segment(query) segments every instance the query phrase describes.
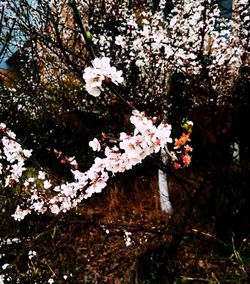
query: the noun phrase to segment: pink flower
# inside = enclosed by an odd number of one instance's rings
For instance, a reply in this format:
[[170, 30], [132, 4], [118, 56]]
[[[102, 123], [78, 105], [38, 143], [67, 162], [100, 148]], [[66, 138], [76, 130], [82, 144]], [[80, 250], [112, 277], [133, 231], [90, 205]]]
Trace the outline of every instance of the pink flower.
[[20, 221], [23, 220], [26, 215], [30, 213], [30, 210], [28, 209], [24, 210], [19, 207], [21, 206], [17, 206], [15, 213], [11, 215], [16, 221]]
[[44, 210], [43, 205], [44, 207], [44, 202], [42, 201], [38, 201], [33, 204], [34, 210], [42, 213]]
[[187, 168], [187, 165], [188, 167], [191, 161], [191, 156], [186, 154], [187, 155], [182, 156], [182, 161], [185, 167], [186, 166]]
[[193, 150], [193, 148], [189, 145], [187, 145], [184, 147], [186, 153], [187, 152], [192, 152]]
[[51, 213], [56, 214], [56, 215], [59, 214], [60, 210], [58, 206], [59, 205], [54, 204], [50, 206]]

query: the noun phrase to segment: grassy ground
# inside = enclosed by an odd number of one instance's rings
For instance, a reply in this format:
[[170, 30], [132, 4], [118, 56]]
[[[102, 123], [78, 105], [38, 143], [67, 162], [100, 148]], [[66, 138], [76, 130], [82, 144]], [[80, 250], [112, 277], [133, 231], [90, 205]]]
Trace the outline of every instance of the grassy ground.
[[[95, 196], [76, 210], [63, 215], [55, 216], [38, 216], [32, 215], [19, 223], [13, 221], [10, 215], [14, 210], [13, 198], [1, 197], [0, 264], [0, 274], [4, 282], [0, 283], [130, 283], [248, 283], [248, 278], [250, 259], [250, 250], [247, 225], [241, 234], [229, 230], [225, 239], [220, 239], [215, 229], [215, 222], [205, 216], [206, 209], [204, 199], [209, 198], [205, 193], [195, 201], [200, 205], [190, 205], [195, 198], [195, 193], [191, 185], [184, 188], [179, 176], [170, 177], [169, 181], [175, 212], [170, 216], [160, 211], [157, 182], [154, 177], [138, 177], [133, 181], [126, 176], [127, 182], [122, 181], [113, 185], [102, 194]], [[195, 185], [204, 186], [204, 180], [196, 175], [195, 180]], [[194, 174], [185, 177], [190, 184], [194, 183]]]

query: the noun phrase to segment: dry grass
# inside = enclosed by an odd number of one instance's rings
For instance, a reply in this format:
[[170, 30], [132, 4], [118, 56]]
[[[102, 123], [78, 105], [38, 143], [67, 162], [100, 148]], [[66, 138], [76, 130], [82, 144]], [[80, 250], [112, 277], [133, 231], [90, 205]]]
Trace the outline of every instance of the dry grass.
[[[1, 237], [18, 237], [22, 240], [22, 244], [4, 248], [5, 257], [0, 260], [1, 264], [10, 263], [9, 275], [17, 282], [18, 277], [22, 283], [46, 283], [49, 278], [53, 276], [55, 283], [65, 283], [62, 275], [68, 275], [68, 283], [111, 283], [147, 284], [154, 283], [246, 283], [249, 259], [249, 242], [245, 242], [241, 247], [235, 246], [234, 250], [232, 244], [217, 239], [213, 224], [202, 218], [199, 207], [190, 211], [190, 203], [197, 192], [191, 184], [205, 192], [211, 185], [191, 170], [182, 172], [175, 176], [169, 176], [170, 196], [175, 210], [174, 215], [170, 216], [161, 212], [160, 208], [157, 179], [154, 173], [146, 176], [129, 174], [118, 178], [101, 194], [95, 195], [75, 211], [57, 217], [33, 216], [18, 224], [5, 217], [10, 215], [11, 210], [6, 208], [5, 215], [1, 216], [2, 224]], [[28, 250], [36, 250], [38, 257], [30, 261], [27, 257]], [[202, 206], [208, 198], [204, 192], [197, 200]], [[126, 246], [125, 231], [131, 232], [131, 244]], [[185, 177], [190, 186], [179, 178]]]

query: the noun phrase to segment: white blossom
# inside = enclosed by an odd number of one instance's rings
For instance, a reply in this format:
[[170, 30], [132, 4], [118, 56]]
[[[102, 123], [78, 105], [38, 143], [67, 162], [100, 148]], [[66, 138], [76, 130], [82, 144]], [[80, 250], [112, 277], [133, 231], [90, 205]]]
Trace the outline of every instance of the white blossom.
[[89, 146], [94, 150], [92, 151], [97, 151], [97, 152], [101, 150], [101, 146], [99, 142], [95, 137], [93, 140], [89, 142]]
[[11, 215], [16, 221], [20, 221], [24, 219], [26, 215], [28, 215], [30, 213], [30, 209], [24, 209], [26, 210], [21, 209], [19, 205], [18, 205], [14, 214], [12, 215]]
[[123, 82], [122, 71], [117, 71], [116, 67], [111, 67], [110, 62], [110, 58], [106, 57], [101, 57], [103, 58], [95, 58], [92, 62], [92, 66], [94, 67], [87, 67], [84, 71], [83, 77], [86, 83], [86, 89], [89, 94], [96, 97], [100, 95], [103, 88], [102, 86], [103, 82], [106, 78], [110, 79], [113, 83], [118, 84], [122, 83]]

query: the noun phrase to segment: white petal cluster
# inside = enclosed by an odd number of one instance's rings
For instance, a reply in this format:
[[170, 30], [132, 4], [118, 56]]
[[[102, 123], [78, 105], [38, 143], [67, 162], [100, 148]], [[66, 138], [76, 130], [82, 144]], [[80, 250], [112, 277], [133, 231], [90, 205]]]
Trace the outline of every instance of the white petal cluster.
[[18, 205], [15, 212], [15, 213], [11, 216], [15, 219], [13, 220], [20, 221], [24, 219], [26, 215], [27, 215], [32, 211], [29, 209], [24, 209], [20, 208], [20, 206]]
[[[167, 1], [161, 0], [156, 12], [146, 8], [147, 4], [140, 11], [140, 15], [138, 20], [138, 13], [128, 7], [128, 1], [121, 1], [112, 12], [120, 24], [117, 28], [117, 35], [111, 36], [106, 23], [107, 19], [111, 19], [111, 15], [102, 12], [102, 6], [97, 0], [95, 9], [103, 16], [92, 19], [92, 27], [98, 27], [98, 31], [95, 35], [94, 43], [99, 49], [99, 54], [110, 57], [115, 64], [119, 64], [125, 71], [124, 78], [129, 85], [132, 78], [136, 78], [136, 83], [132, 82], [128, 91], [130, 96], [140, 101], [140, 108], [145, 109], [143, 103], [146, 107], [152, 102], [157, 102], [158, 108], [162, 107], [166, 112], [170, 105], [166, 95], [169, 91], [169, 80], [174, 72], [178, 70], [184, 74], [192, 77], [206, 86], [207, 82], [203, 77], [205, 68], [212, 88], [221, 94], [220, 101], [225, 95], [225, 100], [231, 94], [237, 80], [241, 66], [249, 62], [249, 56], [245, 59], [248, 53], [249, 39], [249, 12], [248, 1], [242, 0], [235, 0], [233, 4], [232, 19], [222, 17], [220, 1], [190, 0], [181, 1], [173, 0], [173, 9], [166, 15], [164, 11]], [[143, 1], [151, 3], [153, 1]]]
[[89, 146], [94, 150], [92, 151], [100, 151], [101, 150], [101, 146], [99, 142], [95, 137], [93, 140], [89, 142]]
[[124, 236], [125, 244], [127, 247], [131, 245], [132, 245], [132, 241], [131, 237], [132, 233], [125, 230], [124, 232]]
[[[103, 158], [96, 157], [93, 164], [87, 172], [82, 172], [76, 169], [71, 171], [74, 177], [74, 181], [64, 183], [54, 186], [52, 181], [47, 178], [47, 174], [41, 170], [38, 173], [36, 178], [30, 177], [24, 182], [24, 186], [29, 187], [32, 193], [31, 197], [27, 199], [26, 210], [18, 206], [13, 216], [15, 220], [19, 221], [32, 211], [42, 214], [48, 210], [53, 214], [58, 214], [69, 210], [85, 199], [89, 198], [95, 193], [100, 193], [106, 187], [108, 179], [115, 174], [119, 172], [123, 172], [142, 162], [142, 160], [153, 153], [157, 153], [161, 149], [165, 147], [167, 143], [171, 143], [172, 139], [170, 138], [171, 130], [171, 125], [162, 123], [157, 126], [153, 124], [152, 120], [146, 117], [145, 114], [138, 111], [133, 111], [133, 115], [129, 119], [134, 126], [134, 130], [133, 134], [120, 133], [119, 142], [116, 146], [110, 147], [106, 146]], [[8, 157], [8, 161], [12, 163], [13, 161], [21, 159], [22, 167], [24, 164], [23, 155], [13, 153], [23, 153], [21, 145], [16, 142], [12, 145], [12, 141], [7, 143], [4, 135], [1, 142], [8, 146], [4, 152]], [[96, 151], [100, 151], [100, 145], [96, 137], [88, 144]], [[22, 170], [15, 168], [14, 174], [17, 180], [22, 174]], [[37, 181], [43, 185], [43, 191], [39, 190], [36, 184]], [[54, 193], [52, 197], [48, 198], [48, 190]], [[16, 136], [12, 132], [11, 136]], [[31, 152], [27, 152], [28, 157]]]
[[123, 82], [122, 71], [118, 71], [116, 68], [111, 66], [110, 63], [110, 58], [106, 57], [101, 57], [103, 58], [95, 58], [92, 62], [92, 67], [87, 67], [84, 71], [83, 77], [86, 83], [86, 89], [89, 94], [95, 97], [100, 96], [102, 89], [103, 91], [102, 84], [104, 80], [109, 80], [113, 82], [115, 84], [119, 84]]
[[5, 174], [5, 187], [11, 186], [14, 183], [18, 182], [23, 173], [26, 169], [24, 166], [26, 160], [31, 156], [32, 150], [22, 149], [21, 145], [15, 140], [17, 135], [8, 129], [4, 123], [0, 123], [0, 132], [5, 132], [1, 140], [3, 146], [2, 151], [0, 148], [0, 159], [3, 160], [3, 163], [0, 163], [0, 174]]

